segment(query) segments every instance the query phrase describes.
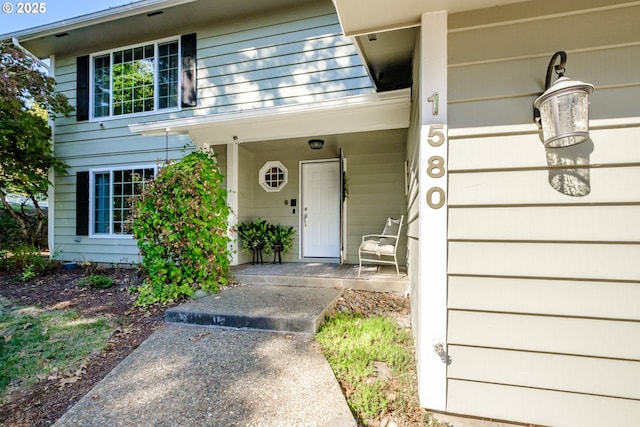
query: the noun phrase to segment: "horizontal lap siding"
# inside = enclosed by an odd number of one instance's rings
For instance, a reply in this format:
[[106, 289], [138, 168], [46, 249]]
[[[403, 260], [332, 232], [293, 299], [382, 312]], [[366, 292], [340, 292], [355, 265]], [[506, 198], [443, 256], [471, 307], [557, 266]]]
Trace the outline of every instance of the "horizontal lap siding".
[[347, 201], [347, 228], [348, 234], [346, 244], [348, 263], [359, 263], [358, 251], [363, 235], [382, 233], [387, 217], [399, 218], [401, 214], [405, 216], [400, 241], [397, 247], [397, 257], [399, 265], [406, 265], [406, 240], [407, 226], [405, 186], [406, 130], [366, 133], [358, 142], [354, 137], [352, 143], [344, 146], [344, 154], [347, 159], [347, 172], [349, 197]]
[[[183, 33], [197, 33], [197, 69], [198, 106], [168, 113], [144, 115], [113, 119], [77, 122], [75, 116], [57, 118], [56, 123], [55, 153], [69, 165], [66, 175], [56, 177], [55, 240], [61, 258], [107, 262], [128, 262], [137, 260], [138, 250], [134, 240], [129, 238], [93, 238], [75, 236], [75, 173], [89, 169], [154, 164], [164, 160], [167, 154], [165, 136], [150, 137], [132, 134], [127, 126], [132, 124], [199, 115], [205, 115], [328, 99], [373, 92], [373, 87], [350, 39], [342, 36], [337, 16], [331, 4], [325, 2], [258, 16], [248, 16], [236, 22], [219, 23], [205, 28], [185, 28]], [[71, 104], [76, 107], [76, 57], [56, 57], [57, 90], [68, 97]], [[168, 158], [177, 159], [185, 155], [184, 147], [190, 143], [188, 135], [171, 135], [169, 139]], [[252, 188], [241, 187], [239, 199], [243, 212], [253, 211]], [[245, 167], [253, 161], [241, 152], [241, 185], [248, 180], [245, 173], [255, 173]], [[290, 184], [291, 188], [297, 188], [297, 184]]]
[[[420, 237], [420, 213], [419, 186], [419, 164], [421, 119], [420, 102], [415, 102], [421, 98], [421, 89], [419, 85], [414, 85], [412, 89], [412, 101], [409, 128], [407, 132], [406, 175], [407, 225], [407, 271], [410, 282], [409, 291], [412, 303], [411, 322], [417, 357], [417, 372], [419, 376], [420, 390], [423, 386], [424, 369], [421, 361], [425, 352], [431, 352], [430, 343], [425, 343], [426, 340], [422, 339], [422, 311], [420, 305], [413, 302], [421, 302], [419, 241]], [[414, 81], [419, 81], [421, 43], [421, 37], [417, 37], [413, 58], [412, 73]]]
[[199, 62], [203, 68], [198, 77], [198, 89], [202, 107], [212, 112], [226, 112], [314, 101], [373, 92], [372, 83], [350, 39], [343, 36], [335, 13], [327, 13], [277, 24], [204, 37], [199, 42]]
[[506, 312], [514, 314], [534, 313], [549, 316], [562, 316], [587, 317], [607, 319], [640, 321], [640, 286], [636, 283], [623, 283], [611, 281], [552, 279], [546, 277], [534, 278], [502, 277], [452, 276], [449, 280], [448, 304], [450, 309], [459, 311], [470, 310], [485, 312]]
[[538, 353], [523, 351], [492, 349], [450, 345], [448, 354], [456, 363], [452, 363], [449, 373], [450, 379], [462, 378], [466, 380], [517, 385], [523, 387], [567, 390], [578, 393], [623, 397], [631, 399], [640, 399], [640, 363], [633, 361], [608, 359], [602, 360], [597, 358], [558, 354]]
[[637, 400], [612, 398], [585, 394], [559, 392], [552, 390], [511, 386], [499, 384], [455, 380], [451, 379], [448, 384], [449, 403], [448, 408], [451, 412], [475, 414], [480, 417], [493, 418], [497, 412], [505, 419], [511, 420], [524, 419], [533, 420], [540, 425], [553, 426], [627, 426], [640, 424]]
[[[520, 21], [514, 24], [485, 26], [461, 16], [453, 17], [449, 43], [449, 116], [450, 120], [449, 177], [448, 354], [450, 358], [447, 410], [485, 417], [560, 426], [595, 426], [640, 423], [640, 395], [636, 386], [640, 380], [640, 238], [640, 185], [640, 109], [636, 100], [640, 94], [640, 31], [633, 17], [640, 13], [639, 5]], [[546, 151], [531, 120], [532, 102], [542, 90], [542, 80], [552, 53], [560, 48], [568, 51], [567, 76], [595, 84], [596, 89], [590, 100], [591, 140], [572, 149]]]

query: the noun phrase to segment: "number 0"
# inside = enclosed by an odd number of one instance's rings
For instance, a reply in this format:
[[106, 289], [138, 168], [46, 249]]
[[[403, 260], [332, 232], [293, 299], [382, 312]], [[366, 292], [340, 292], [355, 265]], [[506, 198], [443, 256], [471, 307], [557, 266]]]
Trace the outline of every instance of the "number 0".
[[[432, 187], [427, 191], [426, 198], [427, 203], [430, 208], [434, 209], [438, 209], [444, 206], [445, 200], [445, 193], [443, 189], [439, 187]], [[434, 201], [434, 194], [438, 194], [437, 201]]]

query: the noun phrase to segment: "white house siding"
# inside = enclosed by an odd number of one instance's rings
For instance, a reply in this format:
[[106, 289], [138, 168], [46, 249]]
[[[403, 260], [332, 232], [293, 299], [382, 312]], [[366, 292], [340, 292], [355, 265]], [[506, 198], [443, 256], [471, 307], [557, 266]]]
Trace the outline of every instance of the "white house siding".
[[263, 16], [230, 23], [213, 25], [198, 32], [198, 80], [199, 114], [230, 112], [298, 103], [303, 103], [374, 92], [372, 83], [350, 39], [343, 36], [335, 11], [330, 2], [319, 2], [314, 5], [303, 8], [280, 12], [276, 15]]
[[[640, 105], [637, 100], [640, 93], [640, 49], [639, 4], [615, 5], [605, 1], [565, 2], [544, 1], [449, 16], [449, 107], [450, 127], [449, 177], [448, 354], [452, 361], [448, 368], [447, 411], [477, 416], [557, 426], [639, 425], [640, 421], [640, 245], [638, 219], [640, 212]], [[591, 141], [571, 149], [545, 151], [535, 127], [531, 124], [532, 102], [541, 91], [548, 62], [555, 50], [567, 50], [566, 75], [596, 85], [591, 101]], [[564, 161], [565, 169], [548, 167], [547, 156]], [[582, 186], [561, 185], [577, 174], [581, 175]], [[573, 8], [595, 7], [573, 13]], [[584, 168], [571, 168], [577, 160]]]
[[[387, 217], [399, 218], [403, 214], [406, 222], [405, 169], [407, 129], [379, 132], [370, 132], [345, 136], [342, 144], [347, 164], [348, 192], [349, 196], [346, 203], [347, 213], [347, 235], [345, 248], [348, 263], [358, 263], [358, 249], [362, 241], [362, 235], [382, 233]], [[407, 230], [405, 221], [402, 230], [397, 252], [397, 258], [400, 265], [406, 264], [406, 234]]]
[[[427, 350], [427, 344], [421, 341], [421, 326], [419, 304], [414, 303], [420, 301], [419, 265], [420, 211], [420, 205], [418, 197], [419, 191], [419, 183], [418, 179], [419, 173], [420, 131], [420, 99], [421, 93], [419, 85], [413, 85], [412, 92], [411, 115], [407, 138], [407, 259], [407, 270], [410, 283], [410, 296], [414, 308], [411, 312], [412, 329], [417, 355], [423, 355]], [[421, 37], [417, 37], [413, 58], [413, 68], [412, 73], [414, 82], [419, 81], [420, 63]], [[418, 373], [422, 372], [420, 358], [417, 357]]]
[[[206, 28], [185, 28], [184, 33], [197, 33], [197, 69], [198, 106], [171, 113], [144, 115], [125, 118], [77, 122], [74, 117], [56, 119], [55, 154], [70, 165], [66, 175], [55, 178], [55, 248], [60, 258], [104, 262], [134, 262], [138, 260], [136, 243], [130, 238], [93, 238], [75, 235], [75, 172], [98, 168], [153, 164], [165, 159], [165, 136], [151, 137], [132, 134], [128, 128], [130, 124], [196, 115], [204, 115], [329, 99], [372, 92], [372, 85], [349, 39], [341, 36], [337, 17], [329, 1], [256, 17], [248, 16], [233, 22], [215, 23]], [[66, 95], [74, 106], [76, 102], [76, 57], [93, 53], [78, 52], [72, 57], [57, 57], [55, 74], [58, 82], [57, 90]], [[190, 142], [187, 135], [169, 136], [169, 158], [176, 159], [184, 155], [183, 147]], [[241, 207], [254, 202], [240, 197]]]

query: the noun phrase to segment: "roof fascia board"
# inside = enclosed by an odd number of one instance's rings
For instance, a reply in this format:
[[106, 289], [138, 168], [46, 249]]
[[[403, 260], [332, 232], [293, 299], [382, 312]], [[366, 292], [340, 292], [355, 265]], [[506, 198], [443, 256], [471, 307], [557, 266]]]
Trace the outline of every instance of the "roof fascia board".
[[[401, 119], [393, 119], [388, 123], [381, 122], [379, 130], [386, 128], [400, 128], [408, 126], [408, 109], [410, 105], [410, 88], [396, 91], [377, 94], [348, 97], [311, 104], [260, 109], [242, 112], [224, 113], [215, 115], [191, 117], [128, 125], [131, 132], [146, 135], [164, 135], [169, 128], [171, 132], [192, 132], [201, 129], [248, 129], [256, 126], [264, 128], [266, 126], [275, 130], [280, 129], [277, 134], [270, 135], [266, 133], [261, 133], [260, 137], [243, 137], [240, 142], [247, 142], [255, 140], [267, 140], [298, 136], [299, 131], [290, 128], [290, 124], [303, 120], [309, 125], [315, 123], [321, 123], [325, 120], [338, 121], [340, 117], [359, 115], [366, 117], [370, 115], [384, 114], [391, 110], [402, 110]], [[337, 129], [348, 129], [337, 125]], [[282, 129], [292, 129], [282, 133]], [[360, 130], [374, 130], [369, 128]]]
[[4, 35], [0, 35], [0, 40], [7, 40], [15, 38], [22, 42], [49, 36], [64, 32], [112, 21], [153, 11], [159, 8], [165, 8], [193, 2], [198, 0], [144, 0], [123, 5], [65, 20], [55, 22]]

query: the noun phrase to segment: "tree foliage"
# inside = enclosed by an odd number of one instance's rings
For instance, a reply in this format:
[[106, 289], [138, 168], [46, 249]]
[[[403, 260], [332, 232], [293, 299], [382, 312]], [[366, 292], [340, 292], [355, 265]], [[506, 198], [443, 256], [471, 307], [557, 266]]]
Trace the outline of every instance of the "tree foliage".
[[[34, 243], [45, 222], [45, 215], [38, 203], [38, 199], [46, 196], [49, 184], [48, 173], [50, 167], [61, 173], [67, 168], [63, 161], [54, 157], [51, 141], [51, 129], [47, 120], [53, 120], [58, 115], [68, 115], [73, 109], [64, 95], [55, 92], [55, 80], [45, 74], [36, 61], [11, 45], [0, 43], [0, 199], [6, 212], [15, 219], [25, 240]], [[6, 197], [12, 192], [27, 197], [35, 207], [35, 216], [23, 207], [18, 210], [13, 209]]]
[[142, 256], [141, 266], [149, 274], [146, 281], [139, 289], [137, 305], [148, 305], [156, 303], [168, 303], [192, 294], [198, 288], [211, 292], [216, 292], [221, 284], [226, 284], [230, 260], [228, 228], [228, 218], [230, 210], [227, 204], [227, 190], [222, 187], [223, 177], [213, 156], [196, 151], [176, 163], [164, 166], [133, 202], [133, 214], [132, 229]]

